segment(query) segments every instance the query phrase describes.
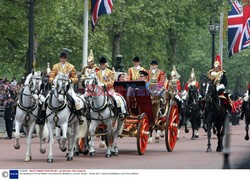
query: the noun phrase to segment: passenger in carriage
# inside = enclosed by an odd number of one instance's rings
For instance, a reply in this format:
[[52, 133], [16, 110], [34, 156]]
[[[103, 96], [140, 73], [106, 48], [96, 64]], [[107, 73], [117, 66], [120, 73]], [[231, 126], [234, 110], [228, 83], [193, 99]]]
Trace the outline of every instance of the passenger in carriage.
[[117, 80], [118, 81], [126, 81], [126, 77], [124, 73], [120, 74], [119, 73]]
[[[75, 85], [78, 81], [78, 78], [76, 72], [75, 66], [69, 63], [68, 60], [68, 52], [65, 50], [63, 50], [60, 54], [59, 56], [60, 62], [54, 65], [50, 74], [49, 81], [54, 84], [56, 83], [55, 81], [55, 77], [56, 77], [58, 73], [69, 74], [70, 83], [74, 83]], [[75, 93], [72, 87], [70, 87], [68, 91], [68, 95], [69, 95], [73, 98], [75, 106], [76, 112], [78, 119], [78, 121], [80, 125], [83, 124], [84, 121], [83, 116], [81, 111], [80, 102], [78, 102], [78, 98], [77, 98]]]
[[140, 75], [139, 72], [140, 71], [146, 71], [146, 69], [140, 66], [140, 61], [139, 57], [135, 56], [137, 57], [134, 57], [133, 61], [134, 65], [134, 67], [129, 68], [128, 71], [127, 76], [127, 80], [130, 81], [139, 80]]
[[232, 108], [231, 104], [231, 100], [228, 95], [228, 93], [225, 93], [225, 89], [227, 85], [227, 81], [226, 74], [225, 70], [222, 69], [221, 60], [220, 56], [218, 54], [216, 57], [216, 61], [214, 62], [214, 66], [207, 74], [208, 77], [216, 87], [217, 91], [218, 94], [220, 98], [225, 99], [224, 104], [225, 102], [228, 106], [227, 107], [229, 112], [231, 112]]

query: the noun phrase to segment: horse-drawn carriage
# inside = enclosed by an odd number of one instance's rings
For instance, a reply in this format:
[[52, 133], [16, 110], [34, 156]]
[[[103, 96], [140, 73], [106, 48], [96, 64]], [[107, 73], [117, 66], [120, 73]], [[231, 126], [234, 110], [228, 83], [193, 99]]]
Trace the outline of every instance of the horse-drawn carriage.
[[151, 83], [148, 88], [145, 81], [126, 81], [122, 82], [114, 82], [115, 91], [122, 95], [126, 99], [128, 114], [129, 114], [124, 121], [124, 128], [120, 136], [137, 137], [137, 149], [139, 156], [145, 153], [148, 142], [150, 131], [154, 130], [158, 130], [165, 131], [165, 141], [167, 150], [171, 152], [174, 148], [176, 143], [177, 137], [179, 118], [179, 114], [178, 107], [176, 103], [173, 99], [173, 97], [170, 93], [166, 93], [164, 89], [159, 89], [155, 83]]

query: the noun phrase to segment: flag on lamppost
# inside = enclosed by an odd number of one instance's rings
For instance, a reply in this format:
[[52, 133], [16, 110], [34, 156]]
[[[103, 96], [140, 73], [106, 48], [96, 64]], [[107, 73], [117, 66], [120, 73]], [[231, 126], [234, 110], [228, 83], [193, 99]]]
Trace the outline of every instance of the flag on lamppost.
[[229, 0], [229, 4], [230, 3], [232, 7], [231, 11], [228, 12], [228, 44], [229, 58], [240, 51], [247, 48], [250, 44], [250, 5], [249, 0], [242, 0], [242, 5], [238, 0], [234, 1]]
[[92, 19], [91, 17], [92, 27], [93, 31], [97, 23], [97, 21], [100, 15], [107, 14], [111, 14], [112, 12], [113, 4], [113, 0], [91, 0], [91, 6], [90, 4], [91, 10]]

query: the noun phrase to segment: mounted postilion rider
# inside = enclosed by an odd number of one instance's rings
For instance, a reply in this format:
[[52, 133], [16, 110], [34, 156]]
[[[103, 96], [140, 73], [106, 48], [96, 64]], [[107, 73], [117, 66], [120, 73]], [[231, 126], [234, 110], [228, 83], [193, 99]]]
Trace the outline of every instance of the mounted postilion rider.
[[219, 55], [216, 56], [216, 61], [214, 62], [214, 66], [207, 74], [207, 76], [212, 82], [214, 86], [215, 84], [217, 92], [219, 97], [223, 100], [224, 100], [223, 103], [227, 104], [228, 111], [231, 112], [232, 108], [231, 104], [231, 100], [228, 95], [225, 91], [227, 84], [226, 71], [222, 69], [221, 59]]
[[110, 98], [113, 104], [113, 109], [114, 113], [117, 113], [120, 118], [124, 118], [126, 114], [126, 112], [122, 112], [121, 105], [122, 102], [119, 101], [113, 87], [115, 79], [115, 72], [112, 68], [108, 67], [107, 59], [104, 57], [103, 57], [99, 59], [100, 66], [99, 70], [100, 69], [96, 74], [100, 81], [103, 85], [107, 91]]
[[[68, 49], [64, 49], [60, 54], [59, 56], [60, 62], [54, 65], [51, 72], [50, 71], [49, 81], [54, 85], [56, 84], [55, 79], [57, 75], [57, 74], [61, 73], [65, 74], [69, 74], [69, 77], [71, 85], [67, 93], [68, 97], [68, 99], [72, 99], [74, 101], [73, 103], [75, 106], [76, 114], [80, 125], [83, 124], [84, 121], [83, 116], [81, 110], [80, 103], [72, 87], [71, 87], [72, 85], [77, 83], [78, 82], [78, 78], [76, 72], [75, 66], [69, 63], [68, 60], [69, 55], [68, 54], [70, 51]], [[44, 109], [45, 111], [45, 108]]]

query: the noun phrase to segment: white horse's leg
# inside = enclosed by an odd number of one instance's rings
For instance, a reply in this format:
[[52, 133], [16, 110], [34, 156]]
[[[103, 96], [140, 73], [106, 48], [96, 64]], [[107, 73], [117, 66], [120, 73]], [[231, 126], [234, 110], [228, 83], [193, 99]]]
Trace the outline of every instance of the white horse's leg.
[[94, 142], [95, 135], [95, 131], [97, 127], [101, 122], [102, 121], [97, 121], [91, 120], [89, 131], [90, 133], [90, 142], [89, 147], [90, 145], [89, 150], [90, 156], [94, 156], [95, 155]]
[[48, 121], [49, 137], [50, 141], [49, 139], [49, 153], [47, 161], [48, 163], [52, 163], [53, 161], [53, 151], [54, 135], [54, 123], [52, 119], [52, 122]]
[[107, 140], [107, 149], [105, 157], [108, 158], [112, 157], [111, 156], [111, 147], [113, 143], [114, 139], [114, 132], [112, 123], [112, 119], [107, 119], [109, 120], [105, 120], [104, 123], [105, 125], [106, 123], [107, 129], [107, 136], [106, 134]]
[[32, 121], [28, 126], [26, 134], [26, 141], [27, 147], [26, 156], [24, 160], [25, 162], [29, 162], [32, 158], [31, 153], [31, 140], [35, 127], [36, 122], [34, 121]]
[[62, 143], [60, 147], [61, 151], [65, 152], [67, 148], [66, 146], [67, 136], [68, 123], [64, 122], [66, 123], [64, 123], [61, 125], [62, 135]]
[[20, 141], [19, 143], [20, 136], [20, 132], [21, 126], [22, 126], [20, 121], [17, 120], [17, 117], [15, 120], [15, 127], [16, 131], [15, 134], [16, 144], [14, 146], [15, 149], [19, 149], [20, 147]]
[[78, 129], [79, 128], [78, 125], [79, 124], [78, 121], [75, 121], [72, 127], [73, 134], [71, 136], [71, 140], [69, 142], [71, 143], [68, 154], [67, 160], [69, 161], [73, 160], [74, 150], [76, 146], [77, 139]]
[[61, 134], [61, 129], [57, 127], [56, 128], [55, 133], [56, 139], [59, 145], [60, 148], [61, 146], [61, 137], [60, 132]]
[[46, 151], [43, 145], [44, 143], [44, 139], [43, 134], [44, 128], [47, 128], [42, 125], [39, 125], [39, 132], [40, 146], [40, 153], [43, 154], [46, 152]]

